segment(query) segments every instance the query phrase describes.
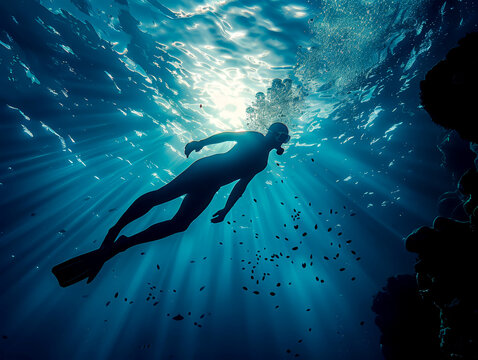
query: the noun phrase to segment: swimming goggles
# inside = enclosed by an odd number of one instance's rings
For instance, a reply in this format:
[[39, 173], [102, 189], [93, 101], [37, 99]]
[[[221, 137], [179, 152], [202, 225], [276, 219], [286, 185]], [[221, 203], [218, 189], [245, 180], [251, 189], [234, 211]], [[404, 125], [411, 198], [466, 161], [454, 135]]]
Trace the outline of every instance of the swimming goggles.
[[275, 140], [281, 143], [286, 143], [290, 140], [290, 136], [287, 133], [283, 132], [275, 132]]

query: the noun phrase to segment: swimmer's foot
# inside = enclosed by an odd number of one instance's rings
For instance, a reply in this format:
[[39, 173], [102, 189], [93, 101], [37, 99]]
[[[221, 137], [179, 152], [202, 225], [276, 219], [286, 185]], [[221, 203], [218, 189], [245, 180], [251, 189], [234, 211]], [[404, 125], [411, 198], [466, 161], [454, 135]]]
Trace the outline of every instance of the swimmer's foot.
[[94, 279], [97, 275], [103, 266], [105, 262], [112, 258], [115, 254], [113, 252], [111, 248], [104, 247], [106, 248], [101, 248], [97, 250], [96, 257], [93, 264], [90, 268], [89, 270], [87, 283], [89, 283], [94, 280]]
[[117, 254], [126, 250], [129, 246], [128, 247], [128, 242], [129, 238], [127, 236], [123, 235], [121, 235], [114, 243], [112, 249], [113, 256]]
[[128, 248], [127, 243], [128, 237], [121, 235], [115, 242], [111, 243], [105, 243], [97, 250], [98, 252], [95, 259], [94, 264], [90, 269], [88, 276], [87, 284], [94, 280], [106, 261], [107, 261], [119, 253], [124, 251]]
[[118, 231], [118, 229], [113, 226], [108, 232], [100, 248], [102, 250], [110, 250], [113, 248], [113, 244], [120, 231]]

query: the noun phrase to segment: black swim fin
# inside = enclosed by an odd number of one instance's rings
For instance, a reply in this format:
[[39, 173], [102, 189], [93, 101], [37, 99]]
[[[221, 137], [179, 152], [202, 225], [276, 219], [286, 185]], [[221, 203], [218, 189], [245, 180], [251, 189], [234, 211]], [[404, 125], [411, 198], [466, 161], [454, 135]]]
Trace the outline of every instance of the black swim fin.
[[97, 274], [108, 257], [105, 257], [105, 252], [98, 249], [76, 257], [57, 265], [52, 268], [52, 272], [56, 277], [60, 286], [65, 287], [72, 285], [86, 278], [93, 276], [88, 282], [90, 282]]

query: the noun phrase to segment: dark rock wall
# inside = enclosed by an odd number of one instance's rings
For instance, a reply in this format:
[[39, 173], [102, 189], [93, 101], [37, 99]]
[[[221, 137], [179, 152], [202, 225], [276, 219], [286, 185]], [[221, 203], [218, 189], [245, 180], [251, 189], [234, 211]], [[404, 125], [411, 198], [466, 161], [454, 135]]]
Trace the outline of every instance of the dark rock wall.
[[466, 143], [461, 142], [452, 132], [440, 145], [445, 164], [459, 180], [456, 189], [442, 195], [439, 200], [439, 215], [430, 227], [420, 227], [406, 238], [406, 250], [417, 254], [416, 279], [413, 284], [408, 276], [404, 275], [389, 279], [387, 286], [377, 294], [372, 308], [377, 314], [376, 322], [383, 334], [381, 341], [383, 353], [386, 359], [478, 359], [478, 292], [477, 288], [478, 270], [478, 174], [477, 170], [478, 112], [475, 105], [478, 98], [478, 33], [472, 33], [459, 41], [459, 46], [451, 50], [446, 58], [429, 71], [420, 87], [422, 104], [434, 122], [457, 133]]

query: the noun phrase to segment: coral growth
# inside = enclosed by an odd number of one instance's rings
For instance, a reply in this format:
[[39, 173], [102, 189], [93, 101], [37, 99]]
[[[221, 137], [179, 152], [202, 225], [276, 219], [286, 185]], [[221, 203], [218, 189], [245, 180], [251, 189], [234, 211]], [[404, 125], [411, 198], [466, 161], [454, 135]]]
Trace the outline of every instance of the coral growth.
[[439, 217], [435, 219], [432, 227], [421, 227], [409, 236], [406, 241], [407, 250], [418, 254], [418, 260], [415, 266], [417, 276], [418, 290], [423, 299], [428, 300], [439, 309], [441, 322], [440, 327], [440, 347], [449, 358], [466, 359], [478, 359], [478, 293], [474, 286], [478, 273], [478, 269], [475, 265], [478, 246], [478, 173], [474, 169], [466, 172], [461, 179], [459, 185], [460, 190], [466, 198], [464, 206], [466, 212], [470, 217], [470, 221], [459, 221], [449, 218]]
[[377, 315], [375, 322], [382, 332], [380, 341], [383, 354], [387, 360], [439, 359], [440, 355], [438, 343], [439, 323], [438, 310], [432, 306], [428, 301], [421, 298], [418, 293], [415, 277], [411, 275], [399, 275], [395, 277], [389, 278], [386, 287], [374, 297], [372, 309]]

